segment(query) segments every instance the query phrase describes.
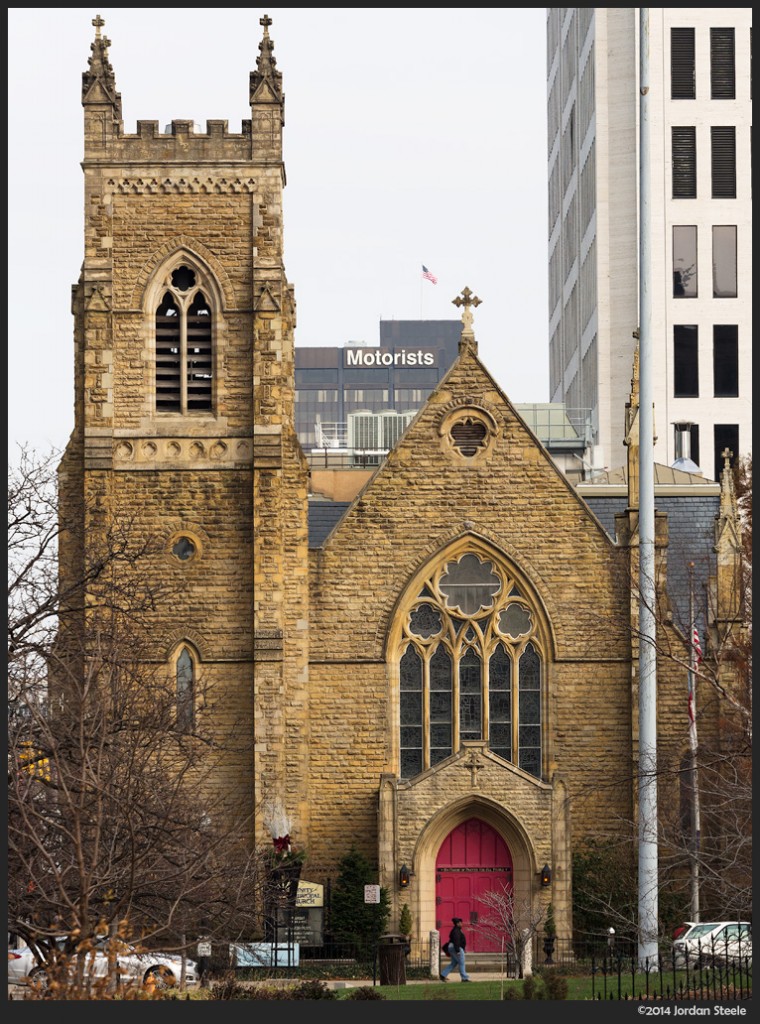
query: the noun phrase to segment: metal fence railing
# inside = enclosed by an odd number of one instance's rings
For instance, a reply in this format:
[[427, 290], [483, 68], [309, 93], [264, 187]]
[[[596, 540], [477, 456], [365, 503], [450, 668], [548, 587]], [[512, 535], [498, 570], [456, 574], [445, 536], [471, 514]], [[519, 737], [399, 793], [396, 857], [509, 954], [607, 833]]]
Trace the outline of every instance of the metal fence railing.
[[[557, 939], [547, 944], [542, 935], [536, 935], [531, 944], [530, 959], [532, 971], [555, 970], [565, 975], [590, 978], [592, 999], [672, 999], [711, 999], [734, 1000], [750, 998], [752, 993], [752, 970], [751, 941], [742, 948], [722, 949], [718, 946], [700, 947], [694, 954], [674, 945], [664, 945], [656, 957], [640, 961], [636, 941], [618, 938], [612, 943], [602, 940], [585, 942]], [[331, 943], [318, 946], [300, 945], [295, 969], [285, 969], [289, 977], [310, 976], [379, 979], [381, 955], [378, 944]], [[475, 978], [479, 972], [500, 972], [508, 979], [522, 978], [523, 971], [514, 950], [506, 949], [501, 953], [468, 953], [468, 969]], [[429, 938], [404, 947], [404, 963], [408, 977], [425, 978], [431, 976], [431, 964], [436, 965], [441, 954], [439, 941], [432, 950]], [[270, 973], [282, 974], [282, 969]]]

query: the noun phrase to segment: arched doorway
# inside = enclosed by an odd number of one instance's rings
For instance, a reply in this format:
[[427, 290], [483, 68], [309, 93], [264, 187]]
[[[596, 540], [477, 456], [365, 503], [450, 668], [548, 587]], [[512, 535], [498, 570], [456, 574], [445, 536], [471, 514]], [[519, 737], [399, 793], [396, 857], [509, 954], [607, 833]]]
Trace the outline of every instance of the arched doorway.
[[501, 940], [478, 931], [478, 923], [488, 911], [480, 899], [488, 890], [498, 893], [511, 892], [513, 880], [512, 856], [503, 838], [486, 822], [473, 817], [454, 828], [444, 840], [439, 849], [436, 861], [436, 926], [443, 940], [447, 938], [453, 917], [461, 917], [467, 938], [467, 950], [474, 952], [501, 952]]

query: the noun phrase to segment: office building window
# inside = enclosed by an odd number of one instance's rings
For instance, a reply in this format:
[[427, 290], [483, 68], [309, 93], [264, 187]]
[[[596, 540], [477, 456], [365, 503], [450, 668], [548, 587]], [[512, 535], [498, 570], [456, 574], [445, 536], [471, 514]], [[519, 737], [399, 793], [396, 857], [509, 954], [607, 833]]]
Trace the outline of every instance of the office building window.
[[696, 95], [695, 74], [695, 28], [680, 27], [671, 29], [671, 99], [694, 99]]
[[673, 226], [673, 297], [697, 297], [697, 226]]
[[712, 126], [711, 132], [712, 198], [736, 198], [736, 130], [734, 126]]
[[395, 390], [395, 406], [397, 410], [420, 407], [429, 392], [420, 388], [397, 388]]
[[673, 198], [696, 198], [697, 194], [696, 163], [696, 126], [673, 126], [671, 130], [672, 136], [672, 190]]
[[737, 297], [737, 225], [714, 225], [712, 231], [713, 297]]
[[714, 480], [719, 481], [724, 468], [724, 451], [728, 451], [729, 466], [733, 466], [738, 456], [739, 444], [739, 427], [735, 424], [714, 424]]
[[346, 402], [356, 403], [360, 404], [365, 403], [383, 403], [387, 405], [389, 398], [389, 391], [384, 389], [355, 389], [347, 388], [344, 393], [344, 397]]
[[691, 437], [690, 446], [690, 456], [692, 460], [696, 465], [700, 465], [699, 424], [692, 424], [690, 432]]
[[711, 62], [710, 68], [711, 78], [711, 99], [735, 99], [735, 32], [733, 27], [710, 28]]
[[739, 393], [738, 344], [738, 325], [713, 325], [713, 363], [714, 397], [738, 397]]
[[698, 329], [696, 325], [674, 325], [674, 397], [699, 397], [698, 361]]

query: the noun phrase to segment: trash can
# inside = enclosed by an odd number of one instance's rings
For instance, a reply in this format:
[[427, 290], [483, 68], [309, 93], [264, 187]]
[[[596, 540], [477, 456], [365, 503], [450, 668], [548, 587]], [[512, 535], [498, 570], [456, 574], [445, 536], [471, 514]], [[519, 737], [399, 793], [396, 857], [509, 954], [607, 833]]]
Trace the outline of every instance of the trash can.
[[409, 950], [406, 936], [395, 933], [382, 935], [378, 941], [378, 952], [380, 985], [406, 985], [406, 962], [405, 958]]

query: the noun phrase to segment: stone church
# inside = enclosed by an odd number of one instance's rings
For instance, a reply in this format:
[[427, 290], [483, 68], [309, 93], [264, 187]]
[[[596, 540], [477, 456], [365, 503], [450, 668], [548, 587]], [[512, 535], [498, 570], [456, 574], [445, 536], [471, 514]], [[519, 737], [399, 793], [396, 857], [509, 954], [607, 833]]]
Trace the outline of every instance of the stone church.
[[[217, 695], [218, 730], [242, 726], [242, 753], [230, 756], [224, 781], [249, 808], [277, 807], [293, 840], [309, 852], [303, 876], [325, 883], [353, 843], [374, 863], [392, 901], [392, 929], [405, 902], [413, 914], [413, 942], [449, 928], [453, 914], [477, 925], [483, 892], [507, 888], [525, 916], [553, 906], [559, 937], [571, 937], [572, 852], [589, 834], [624, 832], [636, 818], [638, 643], [636, 638], [637, 386], [634, 368], [630, 407], [619, 414], [630, 452], [625, 491], [614, 511], [602, 514], [603, 493], [587, 500], [568, 482], [479, 359], [476, 335], [478, 297], [466, 287], [453, 299], [463, 315], [458, 358], [368, 483], [318, 539], [309, 536], [309, 469], [294, 429], [295, 292], [285, 273], [283, 234], [283, 85], [266, 16], [250, 83], [251, 118], [233, 133], [225, 120], [137, 123], [135, 135], [124, 133], [119, 94], [99, 16], [81, 91], [84, 114], [84, 260], [72, 301], [75, 324], [75, 426], [60, 467], [64, 517], [86, 508], [128, 510], [143, 531], [161, 540], [155, 579], [171, 579], [182, 597], [154, 612], [155, 657], [177, 681], [178, 718], [204, 715], [192, 696], [200, 674]], [[739, 549], [736, 507], [728, 471], [721, 486], [683, 485], [685, 521], [714, 601], [702, 629], [708, 651], [721, 624], [733, 619]], [[686, 698], [687, 631], [677, 621], [667, 586], [693, 552], [681, 546], [675, 567], [669, 546], [670, 514], [657, 509], [657, 556], [663, 645], [676, 655], [658, 660], [659, 754], [680, 760], [688, 749]], [[700, 703], [701, 734], [719, 742], [716, 701], [706, 689]], [[252, 840], [269, 843], [277, 830], [261, 810]], [[471, 948], [488, 948], [474, 929]]]

